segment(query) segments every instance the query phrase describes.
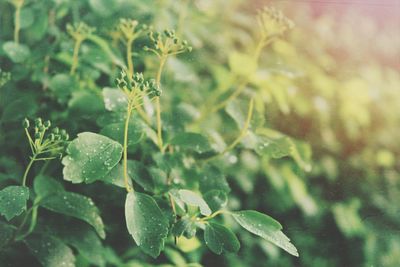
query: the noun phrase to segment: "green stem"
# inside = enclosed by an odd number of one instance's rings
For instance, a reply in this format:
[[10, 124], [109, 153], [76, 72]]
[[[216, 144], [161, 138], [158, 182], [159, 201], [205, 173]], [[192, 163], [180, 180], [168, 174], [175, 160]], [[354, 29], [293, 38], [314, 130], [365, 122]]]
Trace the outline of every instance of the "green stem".
[[133, 39], [129, 39], [127, 42], [126, 47], [127, 60], [128, 68], [129, 77], [132, 77], [134, 73], [134, 68], [132, 56], [132, 49]]
[[128, 142], [129, 122], [132, 111], [132, 107], [130, 102], [128, 105], [127, 111], [126, 122], [125, 120], [124, 135], [123, 154], [123, 163], [124, 181], [125, 187], [127, 191], [128, 192], [129, 192], [133, 191], [133, 187], [130, 186], [129, 181], [128, 168], [127, 163], [128, 165], [127, 159], [128, 161], [127, 154], [128, 146]]
[[77, 67], [78, 65], [78, 57], [81, 44], [83, 40], [83, 39], [78, 38], [80, 39], [76, 39], [75, 42], [73, 54], [73, 59], [70, 72], [71, 75], [74, 75]]
[[[164, 152], [162, 134], [162, 129], [161, 112], [161, 108], [159, 96], [155, 98], [156, 108], [157, 130], [158, 145], [160, 150], [162, 153]], [[166, 61], [167, 57], [166, 55], [162, 55], [160, 59], [160, 63], [159, 68], [157, 72], [156, 81], [157, 86], [160, 87], [161, 77], [162, 71]]]
[[231, 213], [229, 211], [223, 210], [219, 210], [210, 215], [197, 220], [200, 222], [205, 222], [221, 214], [227, 213]]
[[33, 155], [33, 157], [31, 157], [29, 164], [27, 166], [23, 176], [22, 182], [22, 186], [26, 186], [26, 182], [29, 171], [31, 168], [33, 164], [36, 159], [36, 155]]
[[18, 44], [19, 43], [19, 39], [20, 23], [20, 15], [21, 9], [24, 3], [24, 1], [22, 0], [23, 1], [18, 1], [15, 5], [16, 10], [15, 13], [15, 19], [14, 38], [14, 42]]
[[222, 155], [235, 148], [238, 143], [246, 136], [250, 123], [252, 117], [254, 106], [254, 101], [255, 100], [251, 99], [249, 105], [247, 116], [246, 120], [239, 134], [235, 140], [221, 152], [220, 153], [205, 159], [204, 161], [206, 162], [219, 156]]

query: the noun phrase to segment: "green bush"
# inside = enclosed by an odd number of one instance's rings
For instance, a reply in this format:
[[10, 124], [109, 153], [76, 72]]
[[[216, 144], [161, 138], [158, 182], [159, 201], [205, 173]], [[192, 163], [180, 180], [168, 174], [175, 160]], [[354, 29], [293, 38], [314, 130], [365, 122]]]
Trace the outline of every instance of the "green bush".
[[[307, 8], [283, 8], [287, 16], [273, 7], [255, 9], [242, 1], [142, 1], [130, 0], [48, 1], [11, 0], [0, 2], [0, 145], [0, 261], [5, 266], [344, 266], [396, 266], [400, 258], [400, 215], [396, 203], [400, 203], [399, 146], [397, 141], [400, 118], [400, 84], [396, 28], [375, 29], [373, 20], [354, 13], [341, 14], [341, 22], [335, 22], [338, 15], [312, 16]], [[349, 21], [357, 22], [359, 32], [350, 34], [347, 26]], [[371, 32], [381, 40], [375, 45], [363, 45], [371, 36]], [[336, 34], [327, 34], [326, 29], [334, 29]]]

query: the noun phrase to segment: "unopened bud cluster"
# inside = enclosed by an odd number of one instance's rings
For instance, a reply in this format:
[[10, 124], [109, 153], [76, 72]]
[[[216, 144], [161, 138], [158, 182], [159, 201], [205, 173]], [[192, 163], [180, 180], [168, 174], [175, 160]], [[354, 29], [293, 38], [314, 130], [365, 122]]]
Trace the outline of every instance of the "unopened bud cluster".
[[73, 37], [76, 40], [83, 40], [85, 39], [91, 34], [95, 31], [95, 28], [89, 26], [83, 22], [79, 22], [79, 23], [71, 25], [72, 24], [67, 24], [66, 29], [69, 35]]
[[121, 18], [119, 22], [117, 29], [122, 35], [125, 41], [129, 42], [130, 41], [135, 39], [140, 35], [146, 30], [148, 29], [148, 26], [145, 24], [138, 26], [139, 24], [137, 20]]
[[[23, 128], [24, 128], [34, 154], [37, 155], [45, 153], [52, 155], [57, 154], [61, 154], [65, 147], [66, 143], [69, 139], [69, 136], [65, 129], [60, 129], [57, 127], [51, 128], [51, 122], [48, 120], [44, 121], [40, 118], [36, 118], [33, 122], [33, 125], [31, 125], [31, 121], [25, 118], [22, 123]], [[31, 132], [33, 129], [33, 136], [31, 136]]]
[[286, 31], [294, 27], [294, 23], [284, 15], [281, 11], [276, 9], [272, 7], [266, 7], [260, 11], [257, 18], [259, 25], [261, 29], [261, 34], [265, 36], [281, 35]]
[[162, 32], [164, 33], [150, 31], [149, 36], [151, 43], [151, 47], [145, 46], [144, 49], [146, 51], [151, 51], [160, 56], [165, 55], [178, 54], [187, 51], [191, 52], [192, 47], [188, 45], [188, 42], [177, 37], [174, 30], [166, 30]]
[[129, 74], [124, 70], [122, 70], [118, 78], [116, 78], [116, 83], [118, 87], [119, 88], [128, 94], [132, 92], [139, 91], [152, 98], [156, 96], [160, 96], [161, 95], [161, 91], [157, 85], [154, 79], [149, 80], [145, 80], [142, 73], [136, 73], [131, 77], [129, 77]]

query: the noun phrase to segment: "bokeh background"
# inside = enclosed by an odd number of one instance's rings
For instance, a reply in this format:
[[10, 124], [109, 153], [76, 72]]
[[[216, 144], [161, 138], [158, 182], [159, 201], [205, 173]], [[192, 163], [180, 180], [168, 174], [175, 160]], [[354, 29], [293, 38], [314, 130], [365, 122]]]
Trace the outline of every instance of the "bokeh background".
[[[230, 70], [230, 61], [235, 53], [252, 53], [257, 41], [256, 11], [265, 6], [275, 6], [294, 22], [296, 26], [262, 51], [257, 72], [253, 76], [244, 93], [257, 96], [256, 104], [261, 111], [269, 127], [309, 144], [312, 152], [310, 168], [300, 168], [289, 158], [273, 160], [256, 156], [245, 150], [225, 167], [232, 190], [229, 206], [233, 209], [256, 209], [269, 214], [280, 221], [300, 253], [299, 259], [292, 257], [267, 242], [240, 231], [242, 247], [238, 255], [216, 256], [206, 250], [198, 250], [195, 243], [186, 246], [187, 257], [199, 261], [206, 266], [296, 266], [335, 267], [342, 266], [395, 267], [400, 265], [400, 9], [400, 0], [328, 0], [302, 1], [276, 0], [272, 1], [246, 0], [87, 0], [77, 1], [54, 0], [50, 1], [28, 1], [22, 20], [21, 39], [35, 52], [36, 64], [45, 64], [43, 59], [46, 52], [51, 51], [55, 70], [67, 61], [72, 45], [62, 26], [70, 22], [84, 21], [97, 28], [97, 33], [112, 40], [112, 28], [122, 16], [153, 25], [156, 29], [173, 28], [193, 45], [194, 52], [188, 56], [168, 60], [166, 86], [177, 90], [186, 101], [200, 107], [205, 100], [216, 91], [224, 92], [236, 86]], [[94, 57], [94, 45], [87, 43], [82, 46], [81, 64], [94, 68], [85, 74], [94, 79], [98, 85], [107, 84], [102, 75], [107, 59]], [[2, 0], [0, 6], [0, 41], [8, 40], [12, 35], [13, 6]], [[51, 86], [52, 69], [49, 74], [32, 73], [32, 85], [20, 82], [20, 86]], [[140, 40], [135, 51], [139, 69], [152, 69], [154, 63], [142, 55]], [[221, 125], [221, 120], [211, 118], [203, 123], [203, 130], [208, 125]], [[13, 70], [14, 75], [25, 77], [24, 69]], [[77, 130], [84, 119], [68, 126]], [[229, 126], [219, 126], [221, 131], [229, 135]], [[8, 97], [23, 97], [23, 93], [8, 93]], [[118, 240], [109, 240], [118, 253]], [[250, 68], [244, 61], [239, 63], [243, 70]], [[1, 67], [6, 70], [11, 66], [4, 60]], [[165, 100], [173, 97], [166, 91]], [[2, 116], [3, 123], [7, 123], [8, 117]], [[8, 102], [7, 97], [3, 96], [2, 102]]]

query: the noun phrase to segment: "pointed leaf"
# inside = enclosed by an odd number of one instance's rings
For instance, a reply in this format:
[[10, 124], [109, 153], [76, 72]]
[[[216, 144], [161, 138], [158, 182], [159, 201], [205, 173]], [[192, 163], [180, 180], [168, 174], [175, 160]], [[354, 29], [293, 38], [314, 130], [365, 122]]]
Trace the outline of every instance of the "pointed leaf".
[[231, 230], [227, 228], [222, 225], [215, 223], [208, 223], [206, 226], [204, 236], [206, 244], [210, 249], [212, 251], [217, 254], [221, 254], [223, 252], [230, 252], [237, 253], [240, 247], [240, 243], [236, 236]]
[[68, 246], [58, 239], [51, 236], [47, 236], [43, 235], [34, 234], [27, 237], [26, 241], [25, 241], [32, 254], [34, 255], [43, 266], [50, 267], [75, 267], [75, 257], [72, 250]]
[[63, 171], [64, 179], [76, 183], [82, 183], [80, 182], [90, 183], [101, 179], [108, 174], [115, 165], [120, 161], [122, 154], [122, 145], [105, 136], [89, 132], [79, 133], [77, 138], [70, 143], [67, 149], [67, 153], [68, 155], [63, 158], [62, 163], [64, 167]]
[[0, 191], [0, 214], [6, 217], [8, 221], [15, 217], [15, 216], [19, 215], [26, 210], [26, 203], [29, 198], [29, 188], [22, 186], [8, 186]]
[[183, 190], [179, 190], [179, 194], [182, 201], [186, 203], [187, 205], [196, 206], [200, 208], [200, 213], [203, 215], [207, 216], [211, 215], [212, 212], [210, 208], [203, 198], [199, 195], [193, 192], [193, 191], [182, 189]]
[[235, 220], [244, 228], [248, 231], [265, 239], [269, 241], [283, 249], [289, 253], [295, 256], [299, 256], [298, 252], [294, 245], [290, 243], [290, 239], [281, 231], [282, 227], [280, 223], [271, 217], [265, 214], [256, 211], [250, 210], [245, 210], [232, 213]]
[[169, 224], [167, 219], [164, 216], [161, 210], [153, 198], [146, 194], [135, 192], [128, 192], [125, 205], [125, 214], [127, 227], [129, 232], [138, 246], [146, 253], [155, 258], [158, 257], [161, 251], [164, 247], [164, 243], [168, 233]]
[[103, 222], [99, 214], [99, 210], [98, 209], [93, 202], [91, 198], [75, 193], [71, 192], [67, 192], [59, 192], [54, 195], [50, 195], [44, 199], [44, 201], [40, 203], [41, 206], [52, 211], [77, 218], [86, 222], [94, 227], [100, 237], [104, 239], [105, 238], [105, 234]]

